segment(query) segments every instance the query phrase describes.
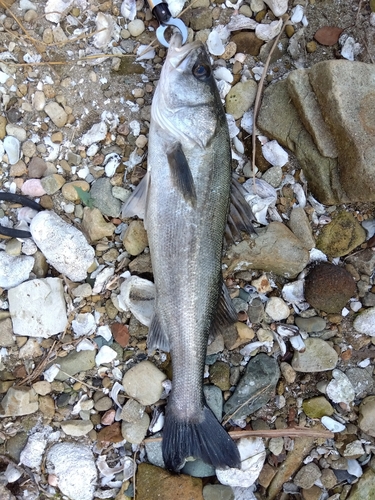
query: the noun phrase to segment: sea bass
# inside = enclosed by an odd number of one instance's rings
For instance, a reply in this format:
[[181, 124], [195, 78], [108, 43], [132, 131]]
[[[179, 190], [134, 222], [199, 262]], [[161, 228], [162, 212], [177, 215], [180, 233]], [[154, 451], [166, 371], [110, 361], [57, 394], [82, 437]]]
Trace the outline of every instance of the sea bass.
[[[226, 118], [205, 48], [200, 41], [181, 46], [181, 36], [176, 34], [171, 39], [169, 49], [153, 99], [148, 148], [148, 167], [146, 175], [124, 208], [123, 216], [137, 215], [144, 218], [148, 236], [156, 290], [155, 313], [148, 334], [148, 349], [170, 351], [173, 371], [172, 390], [167, 404], [163, 434], [163, 457], [167, 468], [177, 472], [189, 457], [200, 458], [216, 467], [240, 467], [239, 449], [205, 403], [203, 392], [203, 378], [208, 335], [236, 321], [236, 315], [222, 277], [221, 266], [224, 235], [229, 214], [232, 230], [252, 228], [248, 217], [251, 211], [245, 201], [248, 212], [240, 205], [238, 186], [232, 189], [230, 142]], [[231, 191], [238, 195], [230, 210]]]

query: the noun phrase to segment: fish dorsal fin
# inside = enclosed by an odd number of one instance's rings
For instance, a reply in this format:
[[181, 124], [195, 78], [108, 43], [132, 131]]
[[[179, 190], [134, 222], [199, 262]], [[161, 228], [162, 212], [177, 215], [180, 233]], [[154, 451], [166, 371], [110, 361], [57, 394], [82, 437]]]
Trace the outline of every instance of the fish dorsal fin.
[[139, 218], [144, 220], [146, 228], [146, 217], [147, 201], [149, 189], [150, 179], [150, 173], [148, 170], [147, 173], [136, 187], [129, 197], [125, 202], [122, 209], [122, 218], [128, 218], [138, 216]]
[[147, 347], [150, 352], [154, 350], [159, 349], [165, 352], [169, 352], [170, 348], [168, 335], [164, 332], [160, 324], [160, 321], [156, 312], [154, 315], [149, 329], [147, 341]]
[[244, 231], [250, 234], [257, 234], [253, 226], [252, 222], [255, 218], [252, 212], [250, 205], [245, 201], [243, 188], [237, 180], [233, 179], [230, 194], [230, 208], [227, 225], [226, 233], [225, 235], [228, 242], [241, 240], [240, 230]]
[[211, 331], [215, 337], [218, 333], [223, 333], [227, 327], [231, 325], [237, 321], [237, 313], [234, 307], [227, 288], [224, 282], [222, 282], [221, 293], [218, 304], [218, 308], [212, 324]]
[[195, 207], [196, 199], [196, 192], [193, 177], [188, 163], [182, 148], [181, 143], [177, 142], [167, 151], [167, 156], [173, 184], [181, 193], [186, 201]]

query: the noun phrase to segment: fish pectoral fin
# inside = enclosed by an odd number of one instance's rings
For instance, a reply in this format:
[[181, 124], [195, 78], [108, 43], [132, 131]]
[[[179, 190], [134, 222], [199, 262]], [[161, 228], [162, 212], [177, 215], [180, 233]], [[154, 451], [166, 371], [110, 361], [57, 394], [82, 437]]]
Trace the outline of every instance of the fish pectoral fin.
[[163, 330], [160, 324], [159, 318], [158, 318], [157, 314], [154, 314], [149, 330], [148, 334], [147, 343], [147, 347], [150, 352], [154, 350], [159, 349], [165, 352], [170, 352], [169, 340], [168, 336]]
[[136, 187], [132, 193], [129, 197], [125, 202], [122, 209], [122, 218], [128, 218], [136, 216], [145, 221], [146, 217], [147, 200], [149, 188], [150, 180], [150, 172], [148, 171], [141, 181]]
[[193, 177], [187, 160], [179, 142], [172, 146], [167, 152], [167, 156], [173, 184], [181, 193], [186, 201], [195, 207], [196, 199], [196, 192]]
[[226, 328], [233, 324], [237, 321], [237, 313], [234, 307], [230, 296], [227, 288], [224, 282], [222, 284], [221, 295], [219, 299], [218, 308], [217, 312], [214, 318], [211, 328], [211, 332], [215, 338], [218, 333], [222, 333]]
[[242, 186], [237, 180], [233, 179], [230, 194], [230, 209], [227, 224], [226, 234], [225, 235], [228, 242], [241, 240], [241, 230], [251, 234], [256, 234], [256, 231], [253, 226], [252, 221], [256, 219], [253, 214], [250, 206], [245, 200]]

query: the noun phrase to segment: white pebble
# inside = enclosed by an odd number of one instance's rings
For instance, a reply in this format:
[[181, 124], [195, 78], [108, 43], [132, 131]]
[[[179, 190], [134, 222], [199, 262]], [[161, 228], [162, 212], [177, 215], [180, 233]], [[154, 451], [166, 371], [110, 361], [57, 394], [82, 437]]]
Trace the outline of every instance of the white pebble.
[[279, 321], [287, 318], [290, 313], [288, 305], [284, 301], [284, 300], [279, 297], [271, 297], [268, 301], [266, 306], [265, 311], [274, 321]]
[[117, 356], [117, 352], [105, 344], [104, 346], [102, 346], [95, 358], [96, 365], [99, 366], [106, 363], [110, 363], [115, 360]]
[[128, 29], [131, 35], [135, 37], [139, 36], [141, 34], [145, 31], [145, 27], [144, 22], [140, 19], [135, 19], [128, 24]]
[[97, 330], [97, 335], [102, 336], [106, 341], [110, 341], [112, 339], [112, 335], [110, 327], [107, 325], [103, 325], [105, 326], [100, 326]]
[[77, 314], [76, 318], [72, 322], [72, 328], [76, 338], [79, 337], [89, 335], [95, 332], [96, 328], [96, 324], [94, 316], [90, 313], [83, 313], [81, 314]]
[[240, 154], [244, 154], [244, 146], [242, 142], [240, 141], [238, 137], [234, 137], [233, 139], [233, 143], [235, 148]]
[[265, 2], [270, 8], [276, 17], [279, 17], [286, 13], [288, 6], [288, 0], [264, 0]]
[[332, 432], [336, 433], [344, 431], [346, 427], [342, 424], [331, 418], [327, 416], [323, 416], [321, 419], [322, 424], [329, 430]]
[[283, 167], [288, 161], [288, 153], [280, 146], [276, 140], [273, 140], [268, 142], [262, 146], [262, 153], [265, 159], [274, 166]]

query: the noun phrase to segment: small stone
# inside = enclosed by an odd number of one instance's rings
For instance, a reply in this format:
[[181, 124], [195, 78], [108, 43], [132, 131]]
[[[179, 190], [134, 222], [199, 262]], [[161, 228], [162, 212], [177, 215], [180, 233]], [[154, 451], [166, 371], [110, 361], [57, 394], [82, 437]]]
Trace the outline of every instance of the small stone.
[[21, 160], [18, 161], [18, 162], [13, 165], [11, 165], [10, 172], [10, 176], [13, 177], [20, 177], [24, 176], [27, 172], [27, 168], [25, 163]]
[[279, 438], [271, 438], [269, 441], [268, 447], [271, 453], [272, 453], [276, 456], [280, 455], [282, 453], [284, 446], [284, 439], [281, 437], [277, 437]]
[[366, 238], [366, 232], [357, 220], [350, 212], [343, 211], [333, 218], [331, 222], [323, 227], [317, 241], [317, 248], [330, 257], [340, 257], [348, 254], [358, 246], [364, 242]]
[[104, 396], [95, 402], [94, 406], [95, 410], [100, 411], [106, 411], [112, 408], [113, 403], [112, 399], [107, 396]]
[[64, 184], [62, 187], [62, 193], [65, 199], [69, 201], [75, 202], [79, 202], [82, 200], [81, 199], [76, 188], [81, 189], [86, 192], [88, 192], [90, 188], [90, 186], [86, 181], [82, 180], [78, 180], [78, 181], [69, 182]]
[[120, 422], [116, 422], [111, 425], [105, 427], [100, 430], [97, 436], [97, 441], [100, 443], [118, 443], [123, 441], [124, 439], [122, 435], [121, 430]]
[[27, 195], [31, 197], [40, 197], [46, 194], [46, 193], [39, 179], [27, 179], [23, 184], [21, 188], [22, 194]]
[[237, 33], [231, 37], [231, 42], [235, 43], [237, 48], [237, 52], [247, 54], [254, 56], [258, 56], [261, 48], [264, 42], [257, 37], [254, 32], [248, 32], [242, 31], [244, 32]]
[[127, 371], [125, 374], [122, 382], [126, 392], [129, 396], [135, 399], [145, 406], [156, 403], [159, 400], [163, 390], [162, 382], [166, 379], [166, 375], [157, 368], [150, 361], [142, 361]]
[[136, 37], [143, 33], [145, 31], [145, 27], [144, 22], [140, 19], [135, 19], [129, 23], [128, 26], [128, 30], [132, 36]]
[[314, 332], [318, 332], [323, 331], [326, 327], [326, 320], [318, 316], [314, 316], [309, 318], [304, 318], [297, 316], [295, 318], [295, 323], [299, 328], [301, 330], [308, 333]]
[[324, 396], [320, 396], [313, 398], [304, 400], [302, 405], [304, 413], [309, 417], [315, 419], [321, 418], [324, 416], [330, 416], [334, 413], [334, 409]]
[[46, 99], [44, 93], [41, 91], [35, 91], [35, 92], [32, 99], [32, 104], [35, 110], [38, 111], [42, 111], [44, 108], [46, 103]]
[[190, 28], [195, 32], [212, 28], [212, 11], [206, 8], [198, 8], [194, 10], [194, 14], [189, 18], [190, 24]]
[[47, 104], [44, 108], [45, 113], [47, 114], [54, 124], [58, 127], [62, 127], [66, 125], [68, 118], [68, 116], [64, 109], [56, 102], [52, 101]]
[[225, 347], [230, 350], [235, 349], [244, 344], [247, 343], [253, 339], [255, 335], [254, 330], [246, 325], [245, 323], [240, 322], [236, 322], [235, 325], [237, 333], [237, 338], [233, 339], [234, 343], [230, 341], [230, 337], [227, 337], [225, 343]]
[[354, 484], [347, 499], [350, 500], [375, 500], [375, 472], [370, 468], [365, 471], [363, 475], [356, 484]]
[[88, 283], [84, 283], [75, 288], [72, 289], [72, 292], [73, 296], [78, 297], [84, 297], [82, 298], [90, 297], [92, 294], [92, 288], [90, 284]]
[[45, 161], [41, 158], [36, 156], [34, 156], [28, 165], [28, 169], [29, 177], [32, 178], [39, 179], [43, 176], [47, 169], [47, 165]]
[[359, 333], [375, 337], [375, 307], [372, 307], [358, 314], [353, 323], [354, 329]]
[[129, 333], [129, 329], [127, 325], [119, 323], [113, 323], [111, 326], [111, 330], [114, 338], [117, 343], [122, 347], [124, 348], [128, 345], [130, 337]]
[[61, 427], [63, 431], [67, 435], [75, 437], [79, 437], [87, 435], [93, 428], [93, 423], [89, 420], [67, 420], [61, 423]]
[[333, 471], [332, 469], [324, 469], [323, 468], [322, 473], [320, 478], [321, 482], [326, 489], [329, 490], [334, 487], [337, 483], [338, 482], [336, 476]]
[[335, 368], [338, 361], [338, 355], [334, 349], [324, 340], [317, 338], [308, 338], [304, 341], [306, 348], [305, 352], [301, 352], [295, 351], [292, 362], [292, 366], [295, 371], [308, 373], [313, 372], [319, 372], [331, 370]]
[[207, 484], [203, 489], [203, 496], [204, 500], [234, 500], [235, 498], [232, 488], [228, 486], [216, 484]]
[[26, 256], [22, 255], [18, 256], [12, 256], [2, 250], [0, 253], [0, 287], [6, 289], [15, 287], [29, 279], [29, 276], [34, 264], [34, 259], [30, 256]]
[[284, 300], [278, 297], [271, 297], [268, 301], [266, 306], [265, 311], [271, 318], [272, 320], [276, 321], [280, 321], [287, 318], [290, 313], [288, 305], [284, 301]]
[[33, 388], [19, 387], [11, 387], [8, 391], [5, 396], [1, 402], [2, 411], [0, 412], [2, 417], [13, 417], [32, 414], [38, 411], [38, 398], [36, 393]]
[[295, 382], [296, 376], [296, 372], [289, 363], [283, 362], [281, 362], [280, 366], [281, 372], [285, 379], [288, 384], [292, 384]]
[[317, 45], [315, 41], [312, 40], [306, 43], [306, 49], [308, 53], [312, 53], [316, 52], [317, 49]]
[[66, 182], [63, 176], [58, 174], [53, 174], [42, 178], [41, 183], [46, 194], [50, 195], [54, 194], [61, 189], [61, 188], [65, 183]]
[[354, 460], [359, 458], [366, 453], [365, 452], [365, 451], [362, 445], [362, 444], [361, 440], [356, 440], [349, 443], [345, 446], [345, 448], [343, 452], [342, 451], [343, 456], [348, 458], [349, 459]]
[[351, 297], [355, 295], [356, 286], [352, 276], [343, 268], [327, 263], [320, 263], [309, 273], [305, 281], [305, 297], [311, 306], [329, 313], [336, 313], [341, 311]]
[[310, 488], [301, 490], [303, 500], [320, 500], [321, 496], [323, 492], [321, 488], [315, 485]]
[[115, 360], [117, 356], [117, 352], [110, 347], [106, 345], [103, 345], [100, 349], [95, 359], [96, 365], [99, 366], [103, 364], [111, 363], [111, 362]]
[[52, 389], [51, 390], [51, 385], [49, 381], [43, 380], [44, 381], [39, 381], [34, 383], [33, 386], [33, 388], [38, 395], [44, 396], [50, 393]]
[[283, 176], [282, 170], [280, 166], [272, 166], [274, 167], [271, 167], [262, 175], [262, 179], [272, 186], [272, 187], [276, 188], [280, 186], [282, 179], [282, 174]]
[[226, 97], [226, 112], [232, 115], [236, 119], [241, 118], [246, 111], [251, 107], [254, 102], [257, 90], [257, 85], [255, 81], [251, 80], [246, 80], [248, 81], [238, 83], [234, 85]]
[[369, 396], [364, 398], [359, 408], [360, 418], [359, 416], [358, 424], [361, 430], [367, 434], [375, 437], [375, 396]]
[[79, 372], [84, 372], [92, 369], [95, 365], [95, 351], [90, 350], [78, 351], [80, 352], [74, 351], [70, 352], [66, 357], [60, 358], [58, 359], [58, 363], [60, 367], [60, 370], [54, 380], [60, 381], [64, 381], [70, 377], [68, 376], [73, 376]]
[[368, 369], [358, 368], [360, 367], [355, 367], [349, 369], [345, 372], [353, 387], [357, 398], [363, 397], [366, 393], [370, 393], [372, 391], [374, 383], [371, 373], [369, 373]]
[[132, 220], [129, 225], [126, 231], [123, 239], [123, 243], [125, 248], [127, 252], [134, 256], [139, 255], [145, 249], [148, 244], [147, 233], [145, 229], [142, 221], [138, 220]]
[[229, 364], [221, 361], [217, 361], [217, 362], [213, 364], [210, 368], [210, 382], [221, 389], [223, 391], [230, 390], [230, 384], [229, 380], [230, 374], [230, 369]]
[[306, 213], [304, 209], [300, 207], [292, 209], [289, 220], [289, 226], [295, 236], [297, 236], [308, 250], [310, 250], [315, 247], [315, 241], [312, 232], [311, 226]]
[[334, 378], [331, 380], [326, 389], [326, 393], [329, 398], [335, 403], [343, 403], [350, 404], [354, 400], [355, 396], [355, 391], [348, 378], [342, 371], [335, 369], [332, 373]]
[[123, 421], [121, 427], [121, 431], [124, 438], [127, 442], [134, 444], [140, 444], [145, 437], [150, 423], [150, 418], [148, 414], [144, 413], [142, 417], [135, 422], [131, 422], [131, 423]]
[[0, 140], [3, 140], [6, 134], [6, 127], [7, 121], [5, 117], [6, 116], [0, 116]]
[[101, 212], [97, 208], [93, 208], [85, 207], [83, 217], [82, 223], [82, 227], [92, 243], [100, 240], [105, 237], [110, 237], [114, 234], [115, 228], [114, 223], [106, 222]]
[[145, 411], [145, 406], [140, 404], [140, 403], [133, 399], [129, 399], [125, 404], [121, 412], [121, 419], [127, 422], [131, 423], [136, 422], [140, 419], [141, 419]]
[[294, 479], [294, 484], [302, 488], [307, 489], [312, 487], [316, 481], [321, 477], [321, 471], [317, 465], [313, 463], [309, 463], [301, 468], [297, 473]]
[[118, 217], [120, 213], [121, 209], [121, 203], [119, 199], [115, 198], [112, 194], [112, 187], [111, 182], [109, 178], [105, 177], [99, 179], [92, 184], [90, 193], [92, 201], [93, 206], [99, 209], [102, 214], [111, 217]]

